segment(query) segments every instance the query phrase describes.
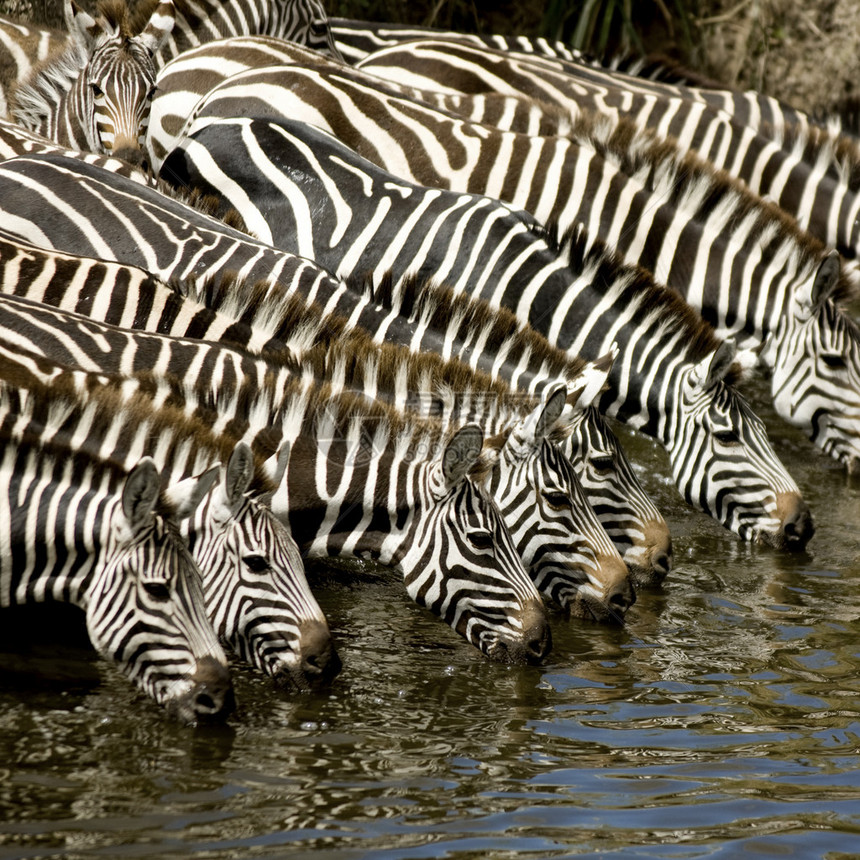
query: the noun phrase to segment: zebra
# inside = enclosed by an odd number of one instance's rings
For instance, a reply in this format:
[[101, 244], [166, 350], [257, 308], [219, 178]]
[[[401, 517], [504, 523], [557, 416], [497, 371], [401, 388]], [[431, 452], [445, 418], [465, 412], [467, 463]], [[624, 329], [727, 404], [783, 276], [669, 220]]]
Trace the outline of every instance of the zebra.
[[354, 65], [369, 55], [387, 47], [426, 38], [445, 38], [457, 43], [464, 43], [484, 48], [523, 53], [540, 57], [561, 58], [576, 62], [588, 61], [585, 55], [559, 41], [542, 38], [533, 39], [525, 36], [483, 35], [443, 30], [429, 27], [358, 20], [332, 16], [327, 19], [333, 40], [344, 61]]
[[[406, 402], [410, 392], [441, 392], [430, 409], [444, 412], [446, 426], [467, 421], [480, 423], [485, 434], [496, 439], [497, 454], [485, 484], [512, 530], [516, 549], [541, 591], [573, 615], [604, 620], [619, 620], [635, 600], [623, 561], [596, 518], [569, 463], [548, 440], [569, 435], [571, 424], [557, 422], [568, 398], [567, 385], [557, 387], [546, 402], [538, 404], [530, 414], [522, 415], [522, 401], [506, 395], [505, 387], [490, 382], [457, 363], [411, 355], [407, 350], [374, 346], [367, 336], [352, 334], [336, 346], [325, 342], [305, 355], [296, 372], [308, 372], [341, 388], [353, 387], [407, 408], [414, 414], [428, 413], [428, 404]], [[29, 302], [22, 306], [8, 305], [5, 327], [18, 333], [21, 345], [38, 340], [38, 350], [64, 360], [75, 359], [100, 368], [130, 373], [156, 355], [160, 366], [172, 369], [195, 367], [200, 380], [219, 370], [227, 379], [254, 379], [262, 386], [265, 373], [256, 373], [249, 363], [228, 365], [222, 351], [180, 340], [172, 341], [95, 327], [88, 320], [93, 345], [89, 347], [82, 334], [71, 335], [75, 318], [47, 312], [38, 317]], [[108, 340], [115, 359], [108, 369], [96, 344]], [[446, 403], [452, 396], [463, 403]]]
[[[422, 290], [423, 301], [432, 292], [434, 309], [425, 317], [420, 314], [410, 321], [375, 297], [356, 292], [308, 262], [253, 241], [187, 207], [86, 164], [53, 156], [39, 156], [6, 164], [7, 175], [0, 166], [0, 210], [9, 229], [32, 242], [130, 262], [165, 277], [186, 279], [196, 274], [214, 275], [217, 270], [236, 270], [247, 284], [258, 278], [268, 281], [264, 291], [253, 287], [239, 314], [253, 314], [255, 324], [281, 318], [281, 330], [270, 334], [294, 339], [306, 329], [300, 321], [278, 313], [278, 305], [294, 292], [349, 320], [350, 327], [360, 326], [372, 331], [376, 341], [393, 340], [410, 346], [413, 351], [430, 349], [449, 357], [461, 357], [469, 364], [539, 396], [551, 377], [540, 370], [550, 360], [548, 343], [525, 333], [510, 318], [500, 327], [497, 312], [459, 306], [455, 312], [448, 297], [435, 291]], [[647, 577], [663, 578], [671, 563], [671, 542], [664, 522], [640, 487], [619, 446], [597, 412], [582, 400], [582, 414], [576, 430], [576, 454], [584, 468], [580, 473], [602, 522], [629, 562]], [[573, 377], [582, 372], [582, 365], [568, 367], [565, 358], [555, 360], [561, 374]], [[458, 333], [459, 322], [472, 314], [477, 326]], [[42, 217], [33, 220], [33, 195], [39, 196]], [[227, 286], [227, 304], [235, 303], [236, 286]], [[63, 198], [76, 201], [74, 208], [62, 202]], [[330, 317], [322, 329], [335, 326]], [[511, 360], [502, 360], [506, 350]]]
[[[190, 136], [223, 116], [287, 117], [337, 131], [345, 144], [400, 177], [429, 186], [486, 194], [520, 206], [560, 233], [578, 222], [622, 252], [628, 261], [648, 267], [660, 281], [678, 289], [722, 334], [740, 338], [743, 346], [760, 346], [768, 332], [778, 329], [792, 293], [833, 269], [827, 250], [776, 209], [730, 181], [684, 160], [679, 163], [649, 142], [600, 125], [593, 127], [581, 145], [557, 138], [538, 139], [498, 132], [446, 116], [422, 104], [387, 93], [369, 78], [323, 67], [290, 65], [237, 74], [202, 98], [185, 131]], [[787, 380], [814, 375], [807, 396], [816, 395], [817, 424], [808, 425], [805, 409], [781, 414], [790, 424], [798, 420], [815, 442], [851, 471], [858, 452], [857, 434], [831, 418], [849, 404], [854, 415], [857, 409], [856, 369], [824, 365], [814, 348], [837, 338], [818, 332], [807, 340], [802, 367], [773, 367], [772, 393]], [[712, 296], [710, 307], [695, 296]], [[825, 401], [831, 412], [820, 414]], [[816, 325], [828, 321], [819, 315]]]
[[[752, 192], [773, 201], [816, 237], [851, 258], [857, 258], [860, 239], [857, 222], [860, 199], [849, 168], [860, 160], [855, 144], [840, 147], [841, 154], [837, 156], [833, 139], [818, 126], [786, 120], [778, 125], [751, 126], [728, 111], [691, 98], [671, 87], [653, 92], [636, 79], [575, 64], [558, 69], [533, 59], [521, 60], [510, 55], [441, 40], [427, 40], [384, 50], [358, 63], [361, 70], [410, 89], [485, 95], [489, 93], [532, 99], [574, 115], [594, 113], [631, 123], [674, 145], [680, 154], [690, 154], [744, 182]], [[569, 135], [567, 123], [555, 133]], [[470, 110], [470, 98], [465, 98], [461, 109]]]
[[[156, 383], [147, 379], [128, 389], [126, 377], [73, 369], [47, 357], [49, 337], [38, 352], [25, 350], [18, 339], [10, 344], [0, 332], [0, 352], [4, 373], [18, 381], [35, 379], [53, 395], [73, 400], [80, 410], [90, 402], [99, 415], [85, 437], [77, 440], [77, 449], [122, 462], [145, 455], [153, 457], [163, 480], [172, 485], [201, 483], [187, 474], [208, 474], [207, 492], [181, 524], [181, 531], [201, 572], [206, 610], [219, 637], [242, 658], [286, 688], [305, 689], [313, 682], [327, 679], [337, 672], [341, 662], [332, 647], [327, 622], [308, 586], [296, 545], [281, 522], [272, 516], [269, 504], [275, 485], [255, 469], [252, 451], [242, 442], [230, 451], [198, 422], [187, 421], [179, 410], [163, 405], [157, 407], [145, 389]], [[227, 460], [220, 479], [216, 478], [222, 460]]]
[[[133, 373], [135, 361], [156, 369], [160, 383], [156, 400], [182, 409], [185, 415], [209, 425], [214, 435], [248, 443], [280, 481], [269, 501], [273, 513], [288, 525], [305, 558], [352, 556], [371, 558], [401, 571], [410, 597], [437, 614], [491, 658], [509, 662], [539, 661], [550, 649], [551, 635], [539, 593], [526, 573], [496, 507], [480, 486], [492, 464], [494, 451], [482, 452], [484, 435], [474, 423], [446, 432], [439, 422], [417, 419], [348, 392], [340, 393], [244, 353], [206, 342], [176, 339], [140, 332], [127, 332], [18, 297], [1, 296], [0, 327], [10, 348], [48, 353], [54, 361], [88, 370]], [[130, 339], [136, 348], [134, 362], [127, 362]], [[285, 469], [277, 450], [288, 445]]]
[[52, 396], [49, 389], [32, 380], [23, 388], [4, 372], [0, 378], [0, 497], [5, 525], [0, 553], [0, 606], [7, 607], [50, 601], [68, 602], [84, 610], [90, 642], [103, 657], [114, 662], [140, 689], [183, 723], [225, 717], [232, 708], [232, 690], [224, 654], [204, 610], [198, 571], [178, 532], [177, 517], [190, 514], [201, 495], [199, 480], [176, 490], [171, 501], [162, 493], [160, 472], [152, 458], [142, 457], [130, 468], [88, 453], [63, 440], [60, 432], [66, 427], [71, 437], [97, 417], [91, 408], [81, 410], [75, 401]]
[[[602, 408], [661, 440], [670, 452], [674, 477], [688, 502], [715, 516], [740, 536], [771, 541], [781, 548], [804, 546], [812, 532], [807, 507], [771, 448], [762, 424], [736, 393], [719, 384], [726, 367], [716, 359], [718, 341], [684, 304], [650, 281], [645, 272], [629, 269], [603, 248], [565, 267], [561, 257], [519, 223], [520, 242], [515, 243], [517, 221], [509, 217], [505, 232], [491, 233], [488, 225], [474, 232], [487, 235], [502, 262], [499, 277], [485, 277], [481, 270], [468, 288], [496, 306], [509, 306], [555, 344], [589, 357], [606, 350], [607, 340], [620, 342], [623, 358], [611, 371], [612, 392], [603, 397]], [[328, 248], [359, 266], [373, 270], [380, 262], [361, 256], [380, 248], [385, 267], [399, 256], [411, 263], [428, 253], [430, 230], [438, 231], [452, 272], [465, 266], [449, 248], [472, 215], [465, 195], [452, 195], [434, 209], [432, 204], [443, 199], [441, 190], [424, 193], [355, 157], [325, 134], [294, 124], [236, 120], [203, 126], [180, 151], [189, 157], [172, 159], [164, 165], [175, 176], [194, 183], [210, 181], [230, 202], [243, 207], [255, 230], [264, 229], [262, 209], [276, 214], [264, 221], [275, 244], [298, 231], [306, 236], [303, 252], [323, 256]], [[386, 214], [414, 194], [419, 200], [383, 234]], [[695, 379], [700, 391], [688, 398], [677, 379]], [[327, 211], [326, 219], [315, 219], [313, 233], [302, 213]], [[273, 153], [290, 167], [281, 174], [263, 153]], [[516, 270], [509, 261], [525, 261], [529, 253], [537, 260], [530, 269]], [[209, 131], [210, 145], [191, 150], [191, 142]], [[666, 332], [672, 332], [680, 355], [666, 351]], [[577, 325], [572, 306], [584, 319], [594, 318], [593, 329]], [[259, 188], [260, 212], [247, 202]], [[246, 154], [234, 169], [232, 159], [244, 146]], [[443, 216], [451, 221], [450, 233], [440, 231]], [[338, 261], [320, 256], [321, 262], [334, 268]], [[315, 225], [332, 224], [332, 235]], [[707, 422], [700, 418], [705, 408], [712, 410]], [[242, 200], [232, 194], [232, 188], [242, 188]], [[289, 170], [299, 180], [290, 188]], [[417, 247], [409, 242], [412, 236], [421, 237]], [[731, 450], [719, 440], [731, 437]], [[279, 188], [278, 197], [263, 177]], [[287, 204], [297, 200], [296, 214]], [[713, 359], [716, 374], [707, 371]], [[194, 167], [197, 152], [202, 168]], [[362, 214], [350, 222], [352, 212]]]
[[[307, 63], [321, 63], [327, 61], [304, 46], [270, 37], [256, 35], [230, 38], [208, 43], [182, 53], [160, 69], [157, 79], [159, 98], [154, 102], [147, 134], [147, 146], [157, 167], [173, 148], [187, 119], [202, 95], [232, 75], [248, 69], [296, 62]], [[487, 96], [480, 100], [480, 116], [476, 121], [512, 124], [525, 133], [543, 135], [564, 133], [571, 128], [568, 115], [562, 110], [555, 110], [549, 105], [535, 105], [519, 99], [500, 96]], [[440, 109], [457, 114], [466, 109], [461, 98], [456, 94], [420, 92], [412, 88], [388, 83], [404, 96], [424, 99]]]
[[464, 33], [417, 26], [386, 24], [333, 17], [329, 19], [332, 36], [343, 58], [352, 65], [358, 66], [371, 55], [423, 40], [444, 41], [453, 46], [465, 46], [492, 53], [502, 52], [513, 59], [541, 63], [545, 68], [576, 76], [584, 73], [607, 76], [619, 85], [671, 96], [676, 95], [690, 101], [699, 101], [758, 131], [776, 128], [805, 128], [814, 122], [808, 115], [785, 103], [754, 90], [740, 91], [659, 58], [617, 57], [603, 63], [560, 42], [539, 38]]
[[155, 91], [155, 68], [153, 57], [175, 23], [173, 0], [160, 0], [143, 28], [135, 34], [130, 28], [125, 0], [102, 0], [96, 19], [77, 6], [73, 0], [66, 0], [65, 13], [71, 37], [68, 49], [36, 69], [31, 77], [15, 89], [12, 115], [19, 124], [65, 146], [97, 153], [107, 153], [140, 164], [149, 111]]

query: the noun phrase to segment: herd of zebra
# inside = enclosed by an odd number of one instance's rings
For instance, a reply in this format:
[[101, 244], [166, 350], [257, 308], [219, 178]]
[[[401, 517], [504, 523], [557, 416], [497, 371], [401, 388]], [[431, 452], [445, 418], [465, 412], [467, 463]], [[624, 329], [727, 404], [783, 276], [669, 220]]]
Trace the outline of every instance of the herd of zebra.
[[659, 585], [672, 568], [672, 543], [665, 521], [641, 487], [605, 417], [624, 422], [663, 444], [682, 497], [739, 536], [784, 551], [803, 549], [814, 533], [809, 507], [770, 445], [764, 424], [734, 387], [743, 372], [767, 372], [774, 409], [853, 474], [860, 470], [860, 336], [841, 304], [856, 294], [860, 245], [860, 142], [768, 97], [726, 90], [669, 66], [601, 65], [546, 40], [477, 36], [327, 17], [318, 0], [143, 0], [136, 9], [108, 0], [90, 12], [67, 0], [62, 33], [0, 19], [0, 308], [0, 506], [0, 607], [56, 599], [81, 606], [93, 645], [171, 713], [188, 722], [228, 714], [233, 700], [224, 647], [286, 686], [302, 689], [341, 668], [324, 615], [305, 581], [303, 560], [331, 556], [371, 559], [401, 573], [408, 593], [493, 660], [539, 662], [552, 648], [547, 603], [576, 618], [620, 622], [642, 588]]

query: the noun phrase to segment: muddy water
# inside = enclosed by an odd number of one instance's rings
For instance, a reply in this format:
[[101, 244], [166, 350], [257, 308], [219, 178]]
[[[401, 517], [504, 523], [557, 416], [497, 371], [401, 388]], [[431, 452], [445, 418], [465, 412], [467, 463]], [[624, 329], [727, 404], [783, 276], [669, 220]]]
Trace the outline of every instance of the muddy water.
[[554, 622], [555, 650], [543, 667], [509, 668], [489, 663], [403, 595], [395, 579], [345, 581], [335, 572], [317, 569], [313, 581], [335, 632], [345, 670], [326, 691], [290, 699], [241, 666], [234, 673], [240, 710], [222, 730], [190, 730], [171, 724], [109, 667], [67, 646], [38, 665], [47, 677], [0, 675], [0, 860], [16, 857], [376, 858], [729, 857], [849, 857], [860, 853], [860, 485], [852, 485], [799, 435], [773, 421], [775, 445], [811, 503], [818, 529], [807, 554], [789, 557], [739, 543], [719, 526], [684, 507], [667, 479], [663, 455], [650, 444], [624, 435], [625, 444], [674, 529], [677, 569], [662, 590], [642, 594], [623, 630]]

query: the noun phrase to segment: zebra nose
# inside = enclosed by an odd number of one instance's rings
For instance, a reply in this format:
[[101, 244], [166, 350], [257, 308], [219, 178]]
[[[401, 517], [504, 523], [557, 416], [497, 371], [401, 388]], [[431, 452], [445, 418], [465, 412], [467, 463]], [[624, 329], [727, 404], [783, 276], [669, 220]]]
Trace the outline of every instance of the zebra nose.
[[329, 628], [325, 622], [317, 620], [306, 620], [300, 624], [300, 643], [301, 669], [306, 681], [315, 681], [328, 680], [336, 676], [341, 669], [342, 663], [332, 643]]
[[205, 657], [197, 662], [197, 669], [192, 677], [194, 684], [189, 694], [189, 703], [195, 718], [225, 717], [231, 713], [235, 706], [232, 686], [227, 667], [211, 657]]
[[784, 493], [777, 496], [777, 515], [781, 523], [778, 533], [782, 540], [782, 548], [790, 550], [802, 550], [814, 534], [814, 527], [808, 506], [802, 498], [796, 493]]
[[636, 578], [637, 584], [652, 586], [658, 585], [663, 582], [671, 569], [673, 561], [673, 548], [671, 536], [666, 523], [662, 520], [646, 523], [645, 532], [646, 543], [650, 548], [650, 563], [648, 569]]
[[552, 638], [550, 628], [543, 605], [534, 601], [526, 605], [522, 614], [523, 634], [523, 643], [524, 657], [527, 662], [536, 662], [541, 660], [550, 652], [552, 645]]
[[605, 592], [604, 597], [610, 619], [622, 624], [626, 613], [636, 600], [636, 594], [631, 582], [628, 570], [625, 564], [619, 561], [618, 565], [619, 569]]

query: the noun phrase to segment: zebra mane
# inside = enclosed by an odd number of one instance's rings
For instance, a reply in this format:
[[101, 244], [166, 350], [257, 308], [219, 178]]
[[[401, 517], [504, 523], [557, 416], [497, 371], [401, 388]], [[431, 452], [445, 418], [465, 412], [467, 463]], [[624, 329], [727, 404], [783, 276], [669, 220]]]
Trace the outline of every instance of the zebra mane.
[[87, 62], [87, 55], [77, 40], [69, 39], [64, 49], [58, 51], [31, 67], [30, 74], [10, 90], [8, 114], [27, 129], [39, 128], [43, 121], [54, 111], [56, 104], [66, 98]]
[[736, 87], [719, 80], [712, 78], [685, 65], [678, 60], [664, 53], [656, 52], [644, 56], [633, 54], [622, 54], [611, 58], [604, 68], [656, 82], [713, 90], [737, 91]]
[[[666, 337], [676, 337], [684, 350], [688, 361], [697, 362], [715, 351], [721, 343], [711, 326], [677, 293], [656, 283], [651, 273], [642, 267], [626, 263], [601, 240], [590, 237], [583, 226], [576, 224], [554, 241], [559, 252], [566, 255], [575, 271], [583, 273], [591, 288], [601, 293], [616, 292], [619, 301], [640, 324], [647, 319], [652, 326], [661, 330]], [[736, 384], [740, 378], [740, 366], [734, 366], [724, 381], [729, 385]], [[555, 227], [551, 224], [546, 230], [551, 237]]]
[[255, 239], [258, 239], [248, 228], [241, 214], [235, 209], [231, 207], [224, 207], [220, 198], [216, 195], [206, 193], [195, 187], [175, 187], [158, 176], [154, 181], [153, 187], [162, 194], [207, 216], [218, 220], [226, 225]]
[[541, 374], [551, 378], [572, 379], [583, 371], [586, 362], [554, 347], [541, 335], [526, 324], [521, 323], [512, 312], [504, 308], [495, 308], [485, 301], [460, 294], [433, 281], [410, 276], [397, 285], [389, 271], [375, 285], [371, 276], [352, 276], [346, 280], [350, 286], [384, 308], [405, 317], [426, 323], [432, 328], [476, 340], [485, 336], [488, 351], [494, 353], [502, 351], [513, 359], [525, 355], [530, 357], [532, 367], [539, 366]]
[[757, 235], [774, 247], [774, 253], [781, 253], [793, 260], [795, 269], [812, 273], [825, 256], [827, 249], [823, 243], [799, 227], [795, 219], [774, 204], [750, 192], [743, 183], [722, 170], [715, 169], [692, 154], [681, 154], [673, 142], [661, 140], [627, 120], [615, 122], [608, 117], [583, 113], [577, 128], [576, 139], [583, 139], [610, 163], [614, 164], [625, 174], [643, 182], [650, 191], [662, 201], [676, 207], [682, 204], [693, 209], [691, 220], [709, 219], [709, 226], [716, 230], [745, 227], [749, 233]]
[[[52, 429], [53, 449], [80, 457], [83, 464], [92, 462], [125, 474], [131, 467], [112, 456], [103, 456], [98, 450], [105, 432], [117, 441], [111, 446], [116, 450], [123, 450], [134, 444], [146, 443], [147, 448], [154, 447], [152, 441], [158, 439], [157, 448], [167, 462], [175, 457], [188, 466], [189, 473], [198, 473], [216, 461], [227, 463], [235, 443], [229, 436], [213, 434], [207, 421], [197, 416], [190, 416], [169, 402], [156, 406], [152, 393], [165, 390], [164, 380], [147, 373], [135, 374], [131, 377], [74, 370], [39, 356], [25, 356], [40, 369], [37, 373], [54, 372], [47, 382], [20, 362], [0, 354], [0, 391], [5, 399], [2, 405], [17, 404], [19, 414], [25, 414], [42, 427]], [[258, 466], [250, 486], [253, 493], [262, 494], [274, 489], [265, 471]], [[21, 437], [25, 443], [43, 449], [48, 445], [41, 434], [31, 429]], [[90, 428], [82, 444], [75, 446], [71, 441], [77, 428]], [[173, 512], [168, 502], [163, 499], [158, 511], [168, 516]], [[168, 386], [173, 394], [181, 387], [177, 381]]]

